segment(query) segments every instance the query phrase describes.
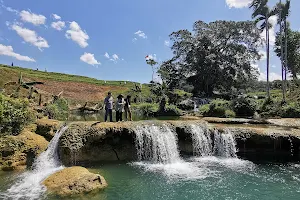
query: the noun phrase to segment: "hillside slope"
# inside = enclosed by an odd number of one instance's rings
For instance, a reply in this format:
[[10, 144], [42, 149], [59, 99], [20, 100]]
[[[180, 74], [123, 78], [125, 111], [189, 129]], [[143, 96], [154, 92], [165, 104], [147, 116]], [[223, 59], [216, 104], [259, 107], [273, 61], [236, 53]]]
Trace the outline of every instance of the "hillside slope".
[[[17, 81], [19, 77], [20, 73], [22, 73], [23, 79], [25, 82], [32, 81], [39, 81], [44, 82], [44, 85], [37, 86], [41, 94], [46, 97], [51, 97], [52, 95], [56, 95], [63, 91], [63, 96], [73, 102], [95, 102], [102, 101], [106, 95], [108, 91], [111, 91], [115, 96], [120, 93], [125, 94], [129, 93], [138, 83], [121, 81], [107, 81], [99, 80], [92, 78], [81, 76], [50, 72], [46, 72], [23, 68], [17, 67], [13, 67], [4, 65], [0, 65], [0, 88], [4, 88], [5, 83], [12, 81]], [[148, 88], [146, 85], [143, 89], [143, 93], [148, 93]]]

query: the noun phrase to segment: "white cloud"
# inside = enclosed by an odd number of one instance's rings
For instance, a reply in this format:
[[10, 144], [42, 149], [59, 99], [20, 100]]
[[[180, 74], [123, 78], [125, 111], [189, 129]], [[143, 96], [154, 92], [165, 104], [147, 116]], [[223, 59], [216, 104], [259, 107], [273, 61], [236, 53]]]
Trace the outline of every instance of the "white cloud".
[[260, 60], [262, 60], [260, 61], [266, 60], [267, 56], [267, 55], [266, 51], [262, 50], [260, 50], [259, 53], [261, 56]]
[[37, 47], [41, 50], [43, 48], [49, 48], [49, 46], [46, 40], [43, 38], [37, 35], [38, 34], [34, 31], [26, 28], [24, 28], [16, 24], [14, 24], [11, 28], [16, 31], [19, 36], [23, 38], [25, 42], [29, 43]]
[[105, 57], [109, 59], [110, 57], [108, 53], [106, 52], [104, 55]]
[[132, 42], [136, 42], [137, 40], [137, 38], [133, 38], [132, 41]]
[[170, 41], [166, 40], [165, 39], [164, 44], [165, 46], [169, 47], [170, 45]]
[[147, 35], [142, 31], [140, 30], [136, 32], [133, 34], [137, 35], [142, 38], [145, 39], [147, 38]]
[[53, 26], [51, 27], [57, 30], [60, 31], [64, 28], [65, 28], [65, 22], [61, 21], [56, 21], [58, 22], [52, 22], [51, 26]]
[[226, 0], [227, 5], [231, 8], [241, 8], [248, 7], [252, 1], [253, 0]]
[[57, 20], [61, 20], [61, 17], [60, 16], [56, 14], [52, 14], [52, 18]]
[[19, 14], [19, 11], [14, 9], [10, 7], [6, 7], [4, 6], [3, 5], [4, 9], [5, 7], [8, 12], [12, 12], [16, 14]]
[[[269, 33], [270, 37], [269, 35], [270, 44], [272, 47], [275, 43], [276, 39], [276, 26], [278, 18], [277, 16], [273, 16], [269, 18], [269, 22], [272, 26], [272, 27], [270, 30], [269, 28]], [[266, 40], [266, 30], [265, 30], [261, 33], [261, 37], [265, 40]]]
[[66, 35], [65, 33], [66, 38], [71, 39], [78, 44], [79, 44], [80, 47], [84, 48], [88, 46], [87, 39], [88, 41], [89, 37], [87, 33], [81, 29], [81, 28], [77, 22], [74, 21], [70, 23], [70, 30], [67, 30]]
[[270, 66], [273, 68], [276, 68], [276, 66], [274, 65]]
[[18, 60], [31, 62], [35, 62], [35, 60], [34, 59], [27, 56], [24, 56], [14, 52], [13, 47], [11, 46], [7, 46], [0, 44], [0, 55], [8, 56], [16, 58]]
[[101, 63], [96, 60], [94, 56], [94, 54], [88, 53], [85, 52], [80, 58], [80, 60], [86, 63], [94, 66], [95, 65], [101, 65]]
[[46, 20], [46, 17], [42, 15], [37, 15], [39, 14], [32, 13], [28, 11], [23, 10], [23, 11], [20, 12], [20, 16], [22, 21], [34, 24], [35, 25], [40, 25], [45, 24]]
[[115, 61], [119, 60], [119, 58], [117, 54], [113, 54], [112, 57]]

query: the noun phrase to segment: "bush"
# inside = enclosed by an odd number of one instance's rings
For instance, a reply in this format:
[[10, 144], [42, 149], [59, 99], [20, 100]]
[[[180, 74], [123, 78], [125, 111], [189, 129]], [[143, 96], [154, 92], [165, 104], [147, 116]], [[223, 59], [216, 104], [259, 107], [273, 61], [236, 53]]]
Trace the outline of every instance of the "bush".
[[181, 102], [192, 97], [192, 94], [184, 91], [182, 90], [176, 89], [168, 94], [169, 100], [170, 103], [176, 105], [180, 103], [178, 102]]
[[182, 110], [181, 110], [174, 105], [167, 105], [165, 109], [165, 112], [163, 113], [159, 113], [160, 115], [169, 116], [181, 116], [182, 114]]
[[28, 100], [10, 98], [1, 94], [0, 95], [0, 133], [3, 134], [8, 134], [17, 135], [22, 131], [25, 126], [33, 122], [35, 118], [34, 112], [29, 107], [29, 105]]
[[233, 100], [232, 100], [231, 104], [233, 109], [237, 116], [245, 117], [246, 116], [253, 116], [256, 110], [257, 106], [256, 101], [253, 99], [248, 97], [240, 96]]
[[226, 110], [228, 114], [230, 112], [227, 110], [231, 110], [230, 107], [230, 102], [225, 100], [219, 99], [215, 99], [217, 100], [213, 100], [209, 105], [209, 109], [203, 113], [204, 116], [215, 117], [221, 117], [225, 118], [226, 116]]
[[266, 99], [263, 103], [259, 109], [259, 113], [260, 113], [262, 117], [277, 117], [282, 116], [282, 110], [280, 102], [272, 100], [273, 99]]
[[193, 110], [194, 108], [194, 101], [190, 99], [187, 99], [182, 101], [178, 104], [178, 108], [182, 109], [183, 110]]
[[235, 118], [236, 117], [236, 113], [234, 111], [230, 110], [226, 110], [225, 113], [225, 117], [228, 118]]
[[154, 116], [157, 111], [159, 106], [157, 105], [159, 104], [143, 103], [141, 104], [131, 106], [133, 107], [131, 108], [140, 114], [144, 116]]
[[44, 114], [50, 118], [50, 119], [65, 120], [67, 119], [69, 112], [68, 102], [65, 99], [61, 98], [57, 100], [52, 104], [47, 105], [44, 111]]
[[300, 103], [296, 102], [295, 102], [288, 104], [284, 106], [283, 106], [281, 114], [281, 117], [290, 118], [300, 118]]
[[204, 115], [204, 114], [209, 112], [210, 108], [210, 105], [208, 104], [204, 104], [206, 105], [201, 105], [203, 106], [199, 107], [199, 110], [200, 114]]

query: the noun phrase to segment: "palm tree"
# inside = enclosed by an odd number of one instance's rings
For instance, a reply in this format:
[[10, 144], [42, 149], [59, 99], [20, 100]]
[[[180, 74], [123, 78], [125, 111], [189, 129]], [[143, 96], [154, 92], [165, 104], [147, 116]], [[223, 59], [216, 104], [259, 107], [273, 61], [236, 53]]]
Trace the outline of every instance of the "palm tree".
[[[276, 7], [277, 7], [279, 17], [279, 21], [278, 22], [280, 26], [280, 42], [281, 56], [282, 74], [282, 82], [283, 98], [283, 102], [287, 101], [286, 100], [286, 81], [288, 61], [287, 58], [287, 19], [289, 15], [290, 11], [290, 0], [287, 0], [285, 4], [282, 4], [282, 1], [280, 0]], [[284, 27], [285, 41], [285, 48], [283, 47], [282, 30]]]
[[269, 63], [270, 59], [269, 44], [269, 29], [270, 29], [272, 25], [269, 22], [269, 18], [275, 15], [276, 13], [276, 9], [272, 9], [271, 11], [267, 4], [268, 2], [268, 0], [253, 0], [249, 7], [250, 8], [254, 9], [253, 10], [252, 18], [256, 20], [255, 21], [256, 24], [261, 23], [260, 27], [259, 29], [263, 32], [265, 29], [266, 31], [266, 41], [267, 61], [267, 93], [269, 99], [270, 97], [270, 92], [269, 73]]

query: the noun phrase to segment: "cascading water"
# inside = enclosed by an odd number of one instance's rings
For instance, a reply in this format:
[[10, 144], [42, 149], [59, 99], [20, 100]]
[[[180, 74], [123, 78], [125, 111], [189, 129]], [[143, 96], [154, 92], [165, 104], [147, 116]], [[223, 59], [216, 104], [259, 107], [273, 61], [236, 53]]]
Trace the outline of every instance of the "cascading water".
[[236, 152], [237, 152], [235, 138], [234, 140], [233, 136], [228, 129], [225, 129], [225, 133], [222, 134], [216, 130], [214, 132], [214, 154], [221, 157], [227, 157], [225, 158], [233, 157], [237, 157]]
[[167, 125], [158, 126], [154, 125], [146, 125], [144, 126], [138, 126], [135, 131], [136, 135], [136, 145], [137, 153], [139, 161], [150, 161], [154, 163], [170, 163], [175, 162], [180, 160], [177, 143], [177, 136], [175, 132], [170, 129]]
[[234, 139], [232, 134], [231, 134], [227, 128], [224, 133], [220, 133], [218, 130], [214, 130], [213, 134], [214, 138], [214, 142], [212, 143], [211, 135], [207, 129], [207, 128], [196, 125], [191, 125], [190, 128], [193, 144], [194, 154], [197, 156], [212, 156], [212, 155], [229, 158], [229, 157], [233, 157], [233, 158], [237, 157], [235, 152], [237, 152], [235, 139]]
[[191, 125], [191, 131], [193, 143], [193, 151], [194, 155], [199, 156], [211, 156], [212, 154], [212, 142], [210, 134], [207, 129], [196, 125]]
[[40, 199], [40, 197], [46, 190], [45, 186], [41, 185], [42, 181], [50, 175], [63, 168], [59, 160], [57, 150], [60, 136], [64, 133], [67, 128], [68, 127], [64, 126], [57, 132], [49, 144], [47, 150], [40, 155], [33, 163], [33, 170], [24, 173], [19, 177], [17, 182], [9, 188], [5, 195], [4, 193], [5, 199], [11, 199], [15, 200], [20, 199], [29, 199], [31, 200]]

